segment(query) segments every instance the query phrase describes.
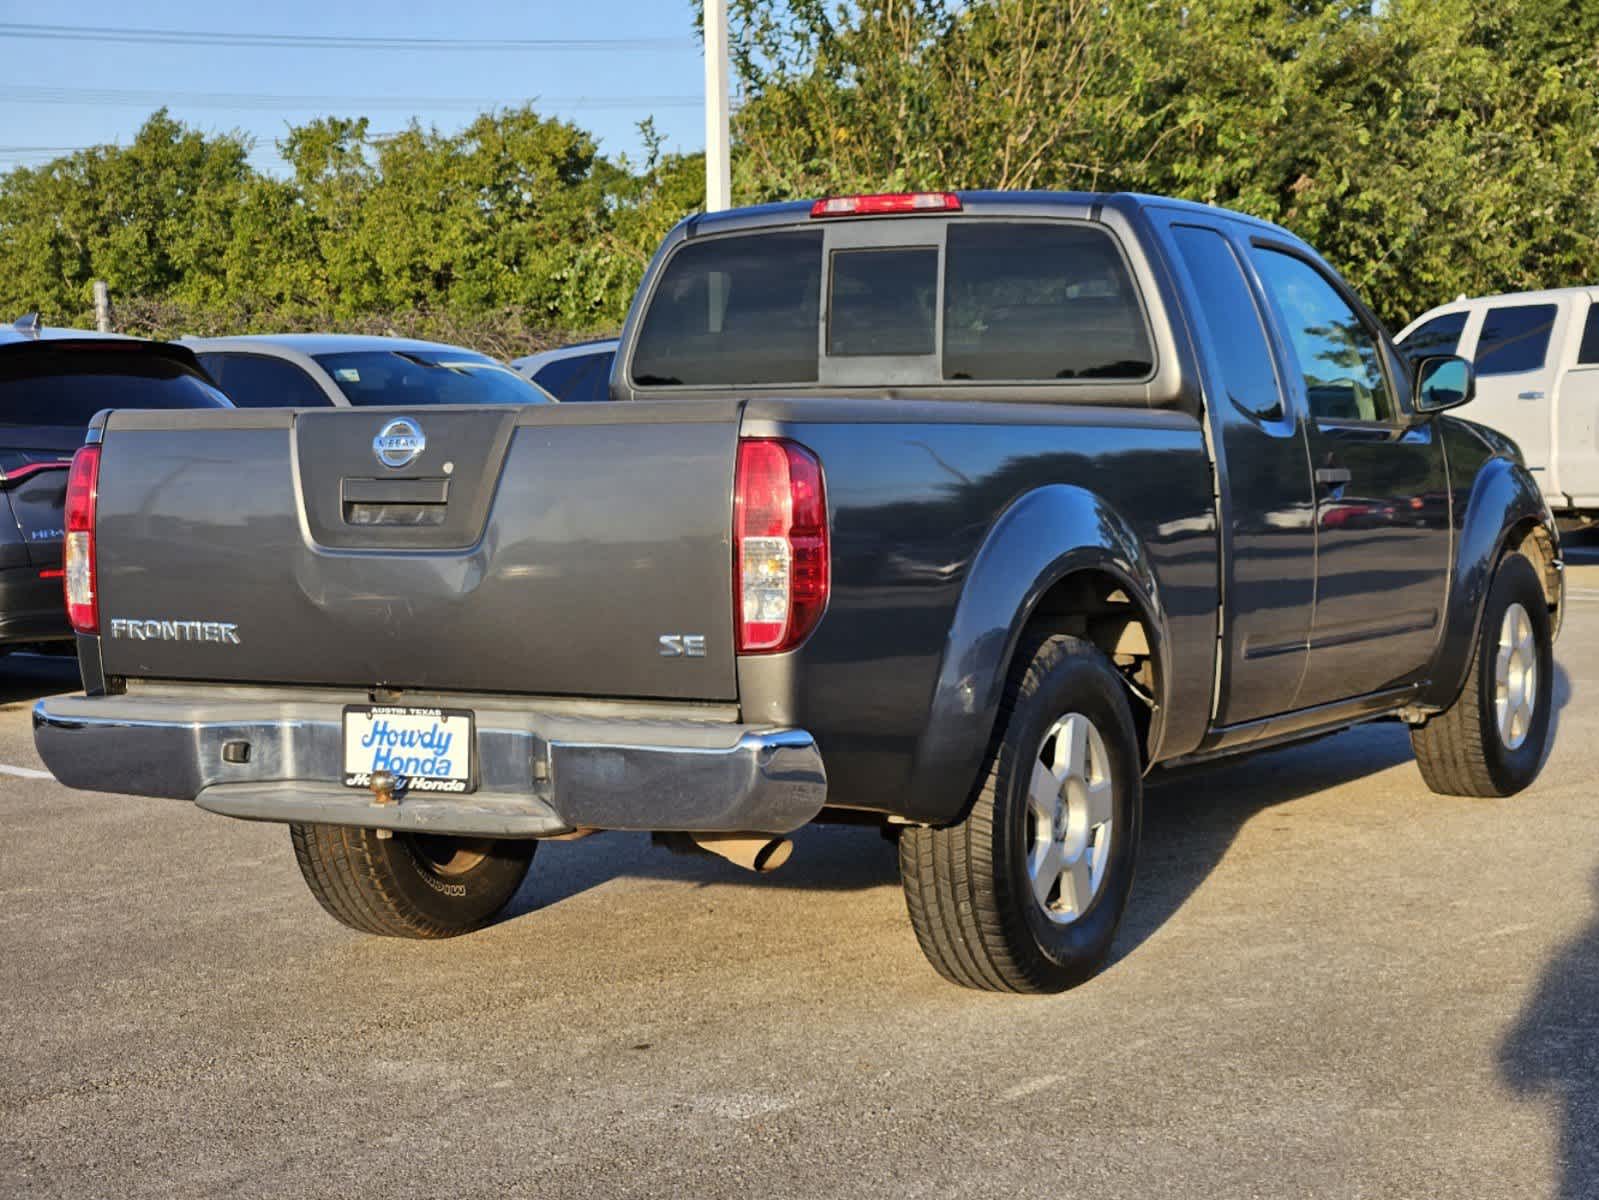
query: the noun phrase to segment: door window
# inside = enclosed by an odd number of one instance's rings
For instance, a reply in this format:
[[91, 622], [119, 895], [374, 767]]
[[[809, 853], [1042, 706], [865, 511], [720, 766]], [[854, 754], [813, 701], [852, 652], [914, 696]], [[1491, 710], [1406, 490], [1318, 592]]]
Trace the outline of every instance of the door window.
[[1498, 307], [1488, 310], [1474, 356], [1478, 376], [1516, 374], [1540, 369], [1544, 365], [1557, 308], [1555, 304]]
[[328, 407], [332, 402], [302, 369], [288, 361], [258, 354], [206, 353], [199, 356], [202, 364], [235, 406], [240, 408], [273, 407]]
[[1393, 421], [1396, 409], [1381, 362], [1376, 338], [1328, 279], [1307, 262], [1295, 256], [1267, 248], [1256, 248], [1252, 255], [1262, 281], [1276, 309], [1305, 382], [1311, 415], [1318, 420]]
[[1219, 360], [1222, 372], [1222, 384], [1234, 406], [1261, 419], [1281, 416], [1279, 385], [1262, 319], [1239, 263], [1225, 236], [1212, 229], [1193, 226], [1174, 226], [1172, 232], [1199, 299], [1198, 317]]
[[1400, 350], [1413, 363], [1428, 357], [1453, 355], [1457, 353], [1459, 341], [1468, 316], [1466, 311], [1443, 314], [1425, 322], [1410, 333], [1399, 345]]
[[1582, 365], [1599, 365], [1599, 302], [1594, 302], [1590, 306], [1580, 347], [1578, 361]]

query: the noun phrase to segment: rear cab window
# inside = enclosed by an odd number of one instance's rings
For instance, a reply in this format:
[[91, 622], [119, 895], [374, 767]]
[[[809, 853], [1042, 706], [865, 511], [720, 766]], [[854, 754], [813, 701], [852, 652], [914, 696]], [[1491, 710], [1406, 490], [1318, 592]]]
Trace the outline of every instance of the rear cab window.
[[162, 353], [118, 348], [114, 342], [96, 345], [30, 345], [0, 353], [0, 424], [84, 428], [103, 409], [149, 409], [228, 408], [228, 400], [192, 368]]
[[632, 384], [640, 388], [829, 384], [843, 386], [1005, 384], [1057, 384], [1076, 381], [1144, 382], [1155, 372], [1155, 355], [1144, 304], [1119, 245], [1106, 227], [1071, 219], [911, 218], [878, 225], [865, 220], [830, 240], [822, 227], [712, 236], [683, 243], [662, 268], [639, 325], [629, 371]]
[[632, 358], [632, 379], [637, 386], [723, 386], [808, 383], [817, 381], [819, 357], [818, 333], [823, 247], [823, 229], [794, 232], [771, 232], [687, 242], [673, 254], [653, 292]]
[[948, 232], [944, 322], [943, 376], [946, 380], [1051, 381], [1078, 379], [1143, 379], [1152, 372], [1154, 356], [1141, 306], [1129, 272], [1108, 232], [1064, 223], [974, 222], [952, 225]]
[[935, 347], [938, 287], [938, 249], [934, 247], [847, 249], [833, 252], [828, 313], [828, 355], [836, 357], [869, 356], [918, 356], [932, 354]]

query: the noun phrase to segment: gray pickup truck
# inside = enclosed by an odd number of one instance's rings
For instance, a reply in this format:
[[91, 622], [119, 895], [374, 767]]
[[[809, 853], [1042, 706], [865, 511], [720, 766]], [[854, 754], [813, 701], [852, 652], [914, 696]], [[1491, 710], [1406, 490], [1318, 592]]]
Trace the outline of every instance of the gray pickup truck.
[[1216, 208], [1132, 195], [931, 193], [779, 204], [686, 219], [658, 251], [624, 328], [605, 406], [102, 413], [74, 464], [68, 498], [67, 576], [86, 692], [36, 707], [36, 745], [55, 776], [76, 788], [187, 800], [215, 814], [288, 823], [303, 875], [323, 907], [356, 930], [417, 938], [460, 934], [490, 921], [520, 887], [539, 840], [610, 830], [652, 831], [763, 870], [783, 862], [789, 832], [815, 820], [878, 821], [897, 841], [910, 918], [929, 960], [949, 980], [990, 990], [1058, 991], [1088, 976], [1106, 957], [1134, 880], [1144, 775], [1388, 718], [1408, 722], [1424, 779], [1441, 794], [1507, 796], [1534, 780], [1549, 737], [1554, 638], [1563, 597], [1559, 541], [1536, 485], [1505, 438], [1439, 411], [1472, 398], [1471, 366], [1453, 357], [1404, 362], [1377, 321], [1314, 251], [1283, 229]]

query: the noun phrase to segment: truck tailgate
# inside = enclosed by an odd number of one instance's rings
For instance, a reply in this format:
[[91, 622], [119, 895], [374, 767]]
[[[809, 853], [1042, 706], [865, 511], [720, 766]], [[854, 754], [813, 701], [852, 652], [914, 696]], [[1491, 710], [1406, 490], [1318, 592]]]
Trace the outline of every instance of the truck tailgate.
[[[107, 675], [614, 697], [719, 700], [736, 698], [730, 549], [732, 493], [740, 410], [738, 401], [672, 401], [563, 407], [288, 410], [112, 414], [105, 429], [99, 483], [97, 544], [103, 662]], [[426, 440], [415, 459], [397, 467], [383, 462], [374, 439], [403, 418]], [[703, 634], [704, 657], [663, 656], [661, 637]]]

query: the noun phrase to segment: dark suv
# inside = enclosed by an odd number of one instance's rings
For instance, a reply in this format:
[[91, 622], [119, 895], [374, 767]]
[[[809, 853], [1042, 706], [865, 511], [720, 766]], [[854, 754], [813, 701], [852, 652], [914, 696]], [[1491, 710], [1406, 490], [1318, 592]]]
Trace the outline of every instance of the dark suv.
[[64, 605], [62, 551], [67, 470], [93, 416], [103, 409], [229, 408], [229, 403], [202, 373], [192, 353], [183, 346], [76, 330], [42, 328], [33, 316], [0, 328], [0, 512], [0, 648], [72, 638]]

